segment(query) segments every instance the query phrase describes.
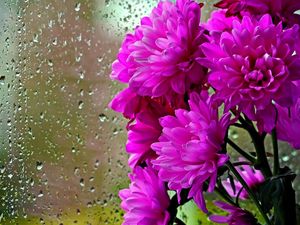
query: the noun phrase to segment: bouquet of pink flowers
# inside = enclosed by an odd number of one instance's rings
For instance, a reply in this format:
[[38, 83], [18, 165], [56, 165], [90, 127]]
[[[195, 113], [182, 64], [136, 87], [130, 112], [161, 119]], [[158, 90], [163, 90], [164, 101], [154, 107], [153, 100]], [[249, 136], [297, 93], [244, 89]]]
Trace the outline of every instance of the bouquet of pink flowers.
[[[128, 85], [110, 102], [110, 107], [128, 119], [128, 140], [126, 144], [126, 150], [130, 157], [128, 163], [133, 172], [129, 175], [131, 182], [130, 187], [120, 191], [121, 207], [125, 212], [123, 225], [153, 225], [184, 224], [177, 216], [177, 207], [191, 200], [214, 222], [235, 225], [253, 225], [263, 223], [269, 225], [297, 225], [297, 218], [295, 194], [292, 184], [296, 175], [286, 166], [280, 165], [278, 140], [286, 141], [296, 149], [300, 147], [300, 41], [299, 36], [300, 15], [295, 13], [300, 7], [300, 0], [223, 0], [214, 5], [219, 8], [212, 12], [207, 22], [200, 21], [202, 4], [189, 0], [177, 0], [175, 3], [167, 0], [158, 3], [149, 16], [144, 17], [133, 33], [127, 34], [112, 68], [111, 78]], [[232, 127], [246, 130], [251, 138], [255, 151], [246, 151], [239, 147], [228, 134]], [[216, 201], [215, 205], [228, 212], [227, 216], [213, 215], [207, 210], [204, 192], [216, 192], [223, 201]], [[263, 220], [259, 221], [254, 214], [241, 207], [239, 202], [249, 198], [255, 205]], [[268, 134], [272, 137], [273, 149], [272, 154], [266, 154], [265, 138]], [[228, 153], [227, 146], [231, 146], [240, 156], [238, 161]], [[174, 191], [172, 198], [167, 192]]]

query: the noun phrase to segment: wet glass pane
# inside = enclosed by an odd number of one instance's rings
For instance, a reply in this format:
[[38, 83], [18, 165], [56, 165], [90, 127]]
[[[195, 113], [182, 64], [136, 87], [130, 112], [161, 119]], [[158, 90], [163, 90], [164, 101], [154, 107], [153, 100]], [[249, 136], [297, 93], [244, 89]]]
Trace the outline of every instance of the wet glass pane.
[[154, 3], [138, 1], [131, 5], [127, 2], [117, 1], [103, 1], [43, 0], [41, 1], [1, 1], [0, 6], [2, 23], [0, 28], [1, 68], [0, 90], [1, 96], [1, 137], [0, 182], [1, 197], [0, 216], [1, 224], [105, 224], [120, 224], [119, 200], [116, 195], [121, 186], [127, 185], [127, 177], [126, 156], [123, 150], [126, 136], [124, 132], [125, 122], [108, 109], [107, 105], [112, 96], [120, 87], [109, 80], [110, 66], [118, 50], [122, 37]]
[[[127, 155], [124, 150], [126, 139], [126, 121], [107, 107], [108, 102], [123, 87], [109, 79], [111, 64], [115, 58], [125, 33], [132, 30], [139, 22], [141, 16], [149, 13], [157, 0], [137, 0], [131, 1], [109, 0], [3, 0], [0, 3], [0, 49], [1, 53], [0, 58], [0, 224], [121, 224], [122, 216], [117, 195], [118, 191], [128, 185], [127, 174], [129, 170], [127, 163]], [[293, 161], [298, 152], [288, 153], [281, 159], [286, 162]], [[207, 18], [209, 7], [204, 9], [203, 18]], [[244, 134], [233, 134], [233, 138], [241, 138]], [[251, 144], [240, 139], [241, 146]], [[191, 212], [193, 206], [188, 206], [186, 211]], [[189, 224], [197, 224], [199, 217]], [[182, 217], [186, 216], [183, 212]]]

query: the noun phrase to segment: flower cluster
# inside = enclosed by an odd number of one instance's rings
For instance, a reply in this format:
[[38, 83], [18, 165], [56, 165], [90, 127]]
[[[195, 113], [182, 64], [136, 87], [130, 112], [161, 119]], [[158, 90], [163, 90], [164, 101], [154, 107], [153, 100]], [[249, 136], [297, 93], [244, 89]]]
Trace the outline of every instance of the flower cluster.
[[[276, 160], [278, 154], [274, 154], [274, 175], [270, 169], [264, 146], [264, 138], [268, 133], [273, 135], [274, 151], [278, 151], [277, 138], [289, 143], [295, 148], [300, 148], [300, 143], [297, 132], [300, 128], [300, 57], [299, 34], [300, 16], [294, 13], [300, 9], [300, 3], [295, 0], [286, 1], [280, 0], [223, 0], [215, 5], [218, 9], [212, 12], [210, 18], [205, 22], [200, 21], [202, 5], [193, 0], [161, 0], [148, 16], [144, 17], [132, 33], [126, 35], [112, 68], [111, 78], [126, 84], [126, 88], [117, 94], [108, 106], [129, 120], [127, 127], [128, 133], [126, 151], [129, 155], [128, 163], [133, 172], [129, 176], [131, 183], [129, 189], [120, 190], [121, 206], [125, 212], [123, 224], [148, 224], [166, 225], [180, 219], [176, 217], [176, 207], [192, 199], [203, 212], [210, 213], [206, 206], [205, 192], [217, 191], [228, 203], [217, 201], [216, 205], [228, 212], [228, 216], [210, 216], [211, 220], [218, 223], [253, 225], [258, 223], [255, 217], [249, 212], [239, 207], [237, 202], [251, 197], [259, 209], [266, 223], [270, 224], [270, 218], [264, 214], [267, 209], [261, 210], [262, 201], [257, 200], [254, 192], [259, 191], [259, 187], [271, 177], [281, 171]], [[256, 153], [247, 152], [230, 140], [229, 131], [232, 126], [240, 127], [248, 131], [254, 144]], [[245, 160], [233, 163], [235, 157], [230, 157], [227, 145], [231, 145]], [[236, 179], [222, 180], [226, 171], [235, 175]], [[168, 192], [175, 195], [170, 199]]]

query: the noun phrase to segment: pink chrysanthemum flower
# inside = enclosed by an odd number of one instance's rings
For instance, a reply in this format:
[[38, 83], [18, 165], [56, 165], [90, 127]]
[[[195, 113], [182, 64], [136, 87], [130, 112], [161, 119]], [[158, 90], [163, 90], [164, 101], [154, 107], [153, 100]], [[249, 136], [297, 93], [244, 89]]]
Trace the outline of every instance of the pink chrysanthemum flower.
[[198, 94], [192, 93], [189, 101], [190, 111], [179, 109], [175, 111], [175, 116], [166, 116], [160, 119], [160, 123], [163, 128], [162, 134], [157, 143], [152, 144], [152, 148], [156, 151], [158, 158], [152, 161], [154, 168], [159, 169], [159, 176], [162, 180], [167, 182], [170, 189], [175, 190], [179, 193], [183, 189], [191, 188], [189, 192], [189, 198], [193, 198], [199, 207], [205, 212], [207, 212], [202, 192], [202, 188], [205, 181], [209, 180], [209, 184], [208, 191], [213, 191], [216, 183], [217, 173], [218, 168], [226, 163], [228, 156], [220, 153], [222, 143], [224, 142], [224, 138], [230, 119], [230, 114], [226, 114], [219, 121], [217, 109], [213, 109], [210, 104], [209, 100], [205, 101]]
[[[233, 28], [231, 32], [223, 32], [219, 42], [211, 43], [203, 43], [202, 48], [206, 57], [198, 60], [211, 69], [209, 76], [209, 82], [216, 91], [216, 99], [225, 102], [226, 111], [238, 106], [238, 109], [247, 115], [251, 120], [257, 120], [257, 114], [261, 113], [265, 117], [274, 114], [274, 109], [273, 102], [277, 103], [284, 107], [290, 107], [295, 103], [299, 95], [296, 85], [293, 82], [300, 79], [300, 59], [299, 55], [295, 54], [295, 47], [298, 43], [298, 26], [296, 25], [289, 29], [283, 30], [281, 24], [273, 25], [270, 15], [265, 15], [258, 21], [254, 18], [246, 16], [241, 21], [237, 20], [233, 21]], [[274, 121], [270, 120], [267, 126], [270, 130], [275, 126]], [[268, 118], [264, 118], [268, 122]]]
[[118, 59], [112, 65], [113, 70], [111, 76], [114, 79], [128, 83], [130, 88], [139, 95], [157, 97], [166, 95], [169, 97], [176, 93], [181, 95], [186, 93], [192, 85], [200, 85], [206, 78], [206, 70], [194, 59], [203, 55], [199, 46], [204, 42], [203, 30], [200, 26], [201, 6], [193, 0], [177, 0], [175, 4], [170, 1], [161, 1], [153, 11], [149, 17], [144, 17], [141, 21], [141, 25], [135, 29], [134, 34], [128, 34], [125, 39], [118, 55]]
[[294, 13], [300, 9], [300, 4], [299, 0], [222, 0], [214, 5], [223, 9], [227, 9], [226, 16], [237, 15], [244, 16], [248, 14], [257, 16], [258, 19], [263, 15], [269, 13], [272, 17], [274, 22], [277, 23], [282, 22], [286, 25], [291, 26], [295, 24], [300, 24], [300, 16]]
[[216, 223], [221, 223], [221, 224], [225, 223], [229, 225], [258, 225], [257, 219], [248, 211], [228, 204], [224, 202], [218, 201], [217, 202], [216, 200], [215, 205], [224, 210], [230, 213], [228, 216], [212, 215], [208, 218], [212, 221]]
[[232, 24], [234, 20], [238, 19], [237, 17], [233, 16], [227, 16], [225, 15], [226, 11], [224, 10], [215, 10], [211, 13], [210, 17], [207, 22], [203, 24], [203, 27], [207, 30], [209, 31], [209, 39], [213, 38], [214, 39], [218, 42], [220, 38], [222, 33], [226, 31], [231, 32], [232, 28]]
[[130, 154], [129, 163], [128, 161], [130, 167], [133, 168], [137, 165], [149, 159], [155, 158], [156, 154], [151, 148], [151, 144], [157, 141], [162, 132], [162, 128], [159, 122], [159, 118], [163, 116], [169, 115], [173, 115], [174, 111], [165, 105], [163, 105], [159, 102], [153, 100], [148, 102], [148, 109], [137, 113], [136, 117], [134, 121], [128, 125], [128, 140], [126, 146], [126, 151]]
[[151, 144], [157, 141], [161, 133], [162, 129], [160, 125], [158, 120], [159, 116], [150, 111], [146, 111], [144, 112], [138, 113], [134, 123], [128, 126], [128, 139], [126, 145], [126, 150], [130, 155], [128, 163], [131, 168], [133, 168], [139, 164], [147, 160], [147, 159], [151, 159], [155, 158], [156, 154], [151, 148]]
[[135, 118], [137, 113], [141, 111], [144, 111], [145, 107], [146, 109], [148, 104], [148, 99], [141, 96], [139, 96], [129, 88], [125, 88], [125, 89], [118, 93], [112, 100], [109, 104], [109, 107], [115, 111], [123, 114], [123, 116], [129, 119], [133, 119]]
[[292, 147], [296, 149], [300, 149], [300, 140], [299, 136], [300, 124], [300, 99], [298, 99], [297, 103], [292, 107], [289, 109], [284, 108], [277, 105], [278, 115], [277, 125], [276, 127], [278, 139], [285, 141], [291, 144]]
[[[251, 166], [247, 165], [242, 165], [240, 169], [240, 167], [236, 167], [237, 170], [242, 177], [248, 185], [252, 190], [256, 190], [257, 187], [264, 182], [264, 177], [262, 173], [258, 170], [253, 169]], [[240, 199], [246, 199], [249, 197], [247, 192], [243, 187], [240, 182], [235, 180], [234, 183], [235, 187], [234, 191], [229, 180], [228, 178], [226, 181], [222, 182], [225, 188], [229, 194], [233, 197], [237, 197], [238, 193]]]
[[[178, 95], [175, 94], [172, 98], [167, 101], [166, 98], [162, 97], [157, 98], [153, 98], [146, 96], [139, 96], [129, 88], [125, 88], [125, 89], [118, 93], [112, 100], [109, 104], [109, 107], [115, 111], [123, 114], [124, 117], [131, 120], [136, 118], [137, 113], [150, 110], [157, 107], [162, 108], [164, 112], [169, 112], [169, 114], [174, 113], [174, 109], [181, 108], [186, 108], [186, 104], [184, 101], [184, 96]], [[155, 106], [152, 105], [155, 104]]]
[[157, 141], [161, 133], [162, 129], [161, 125], [159, 123], [159, 118], [163, 116], [174, 114], [174, 109], [181, 108], [186, 108], [186, 105], [182, 96], [177, 96], [173, 102], [166, 101], [164, 97], [154, 98], [146, 96], [139, 96], [128, 88], [122, 91], [111, 101], [110, 106], [113, 110], [121, 113], [130, 120], [127, 126], [128, 134], [128, 140], [126, 146], [126, 150], [130, 155], [128, 163], [131, 168], [132, 168], [150, 159], [155, 158], [156, 154], [151, 148], [151, 144]]
[[165, 185], [158, 177], [155, 171], [150, 167], [143, 168], [139, 167], [134, 169], [134, 173], [129, 176], [131, 181], [129, 189], [120, 190], [119, 195], [122, 201], [121, 207], [125, 212], [123, 225], [132, 225], [136, 224], [143, 225], [167, 225], [170, 218], [169, 214], [168, 209], [170, 202]]

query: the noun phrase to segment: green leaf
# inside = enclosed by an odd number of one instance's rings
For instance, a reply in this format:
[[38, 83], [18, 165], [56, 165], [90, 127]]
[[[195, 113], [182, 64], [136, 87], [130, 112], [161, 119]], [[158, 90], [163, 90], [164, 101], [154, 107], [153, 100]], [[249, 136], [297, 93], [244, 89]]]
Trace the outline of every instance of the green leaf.
[[281, 169], [279, 175], [271, 177], [271, 178], [265, 181], [263, 185], [258, 188], [258, 197], [261, 201], [264, 212], [267, 213], [274, 207], [274, 221], [275, 225], [296, 225], [296, 213], [295, 196], [295, 192], [292, 186], [292, 183], [296, 175], [288, 168], [286, 167]]

